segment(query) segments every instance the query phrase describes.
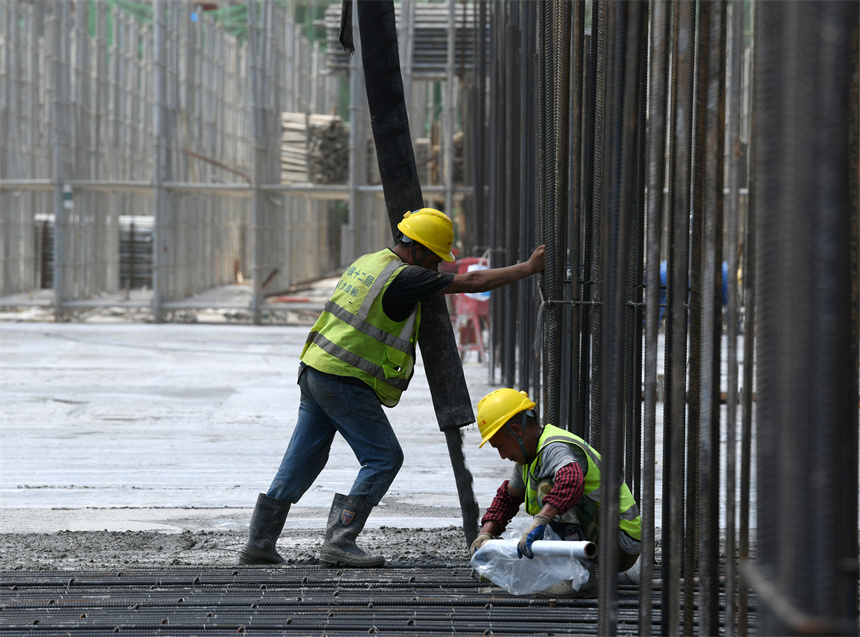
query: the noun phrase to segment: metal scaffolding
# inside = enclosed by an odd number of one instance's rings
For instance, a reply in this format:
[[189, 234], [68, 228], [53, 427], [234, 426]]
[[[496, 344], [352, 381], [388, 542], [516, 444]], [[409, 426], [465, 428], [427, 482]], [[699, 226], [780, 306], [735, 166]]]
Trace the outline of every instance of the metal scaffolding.
[[[338, 78], [313, 72], [322, 57], [318, 42], [312, 46], [298, 23], [275, 0], [250, 5], [244, 38], [229, 32], [220, 21], [189, 3], [139, 3], [138, 15], [127, 14], [128, 5], [105, 0], [90, 2], [35, 2], [11, 0], [0, 7], [0, 123], [0, 293], [6, 306], [40, 302], [39, 292], [50, 282], [56, 317], [69, 318], [79, 308], [129, 303], [126, 294], [134, 279], [122, 277], [121, 218], [151, 229], [151, 294], [140, 303], [151, 307], [158, 321], [177, 309], [194, 306], [194, 296], [213, 288], [246, 280], [253, 281], [251, 312], [258, 323], [265, 285], [272, 291], [328, 275], [340, 268], [337, 201], [346, 197], [347, 185], [324, 188], [308, 184], [282, 184], [280, 169], [280, 113], [332, 112], [339, 98]], [[42, 240], [44, 226], [50, 228], [51, 244]]]

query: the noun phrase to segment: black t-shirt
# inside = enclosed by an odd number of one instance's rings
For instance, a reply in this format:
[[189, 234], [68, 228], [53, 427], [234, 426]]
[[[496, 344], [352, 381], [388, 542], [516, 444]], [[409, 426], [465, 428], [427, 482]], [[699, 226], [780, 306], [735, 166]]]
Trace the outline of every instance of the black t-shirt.
[[400, 272], [385, 292], [382, 299], [382, 306], [385, 313], [392, 321], [405, 321], [413, 309], [416, 303], [432, 298], [451, 285], [456, 275], [449, 273], [443, 273], [418, 266], [409, 265]]

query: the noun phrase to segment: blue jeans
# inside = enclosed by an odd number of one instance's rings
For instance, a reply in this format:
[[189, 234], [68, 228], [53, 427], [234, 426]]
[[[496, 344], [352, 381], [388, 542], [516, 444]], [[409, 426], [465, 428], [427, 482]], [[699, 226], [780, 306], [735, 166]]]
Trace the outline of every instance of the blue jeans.
[[267, 495], [282, 501], [296, 503], [313, 483], [326, 464], [335, 433], [340, 433], [352, 449], [361, 467], [349, 494], [376, 506], [387, 491], [403, 463], [402, 449], [375, 393], [370, 387], [346, 383], [308, 367], [300, 376], [301, 399], [298, 418], [291, 440]]

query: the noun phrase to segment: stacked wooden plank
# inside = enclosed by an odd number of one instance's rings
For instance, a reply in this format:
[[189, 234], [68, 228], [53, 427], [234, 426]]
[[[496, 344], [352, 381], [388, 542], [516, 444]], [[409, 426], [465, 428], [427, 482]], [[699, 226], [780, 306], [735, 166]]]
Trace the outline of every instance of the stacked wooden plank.
[[282, 113], [281, 176], [281, 183], [307, 182], [318, 184], [341, 184], [347, 182], [349, 161], [349, 127], [337, 116], [297, 113]]
[[281, 183], [308, 182], [307, 159], [307, 123], [305, 114], [299, 113], [282, 113], [281, 126]]

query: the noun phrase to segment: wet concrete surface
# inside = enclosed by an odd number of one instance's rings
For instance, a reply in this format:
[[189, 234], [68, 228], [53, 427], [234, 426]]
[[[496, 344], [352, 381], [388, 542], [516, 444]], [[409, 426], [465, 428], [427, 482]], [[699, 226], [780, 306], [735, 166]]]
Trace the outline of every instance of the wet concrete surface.
[[[0, 337], [0, 569], [107, 567], [135, 564], [231, 564], [244, 539], [257, 493], [266, 490], [289, 440], [300, 399], [295, 373], [308, 326], [101, 324], [1, 322]], [[371, 515], [361, 540], [392, 559], [417, 554], [450, 554], [454, 545], [466, 559], [460, 508], [444, 436], [435, 422], [424, 370], [420, 361], [411, 385], [400, 404], [387, 412], [405, 453], [404, 465], [386, 497]], [[314, 560], [334, 492], [347, 493], [359, 467], [347, 444], [337, 436], [325, 471], [291, 512], [282, 536], [286, 555], [298, 560]], [[484, 509], [511, 466], [491, 451], [476, 448], [480, 439], [475, 425], [463, 429], [465, 453], [479, 503]], [[490, 390], [485, 365], [467, 362], [464, 367], [474, 403]]]

